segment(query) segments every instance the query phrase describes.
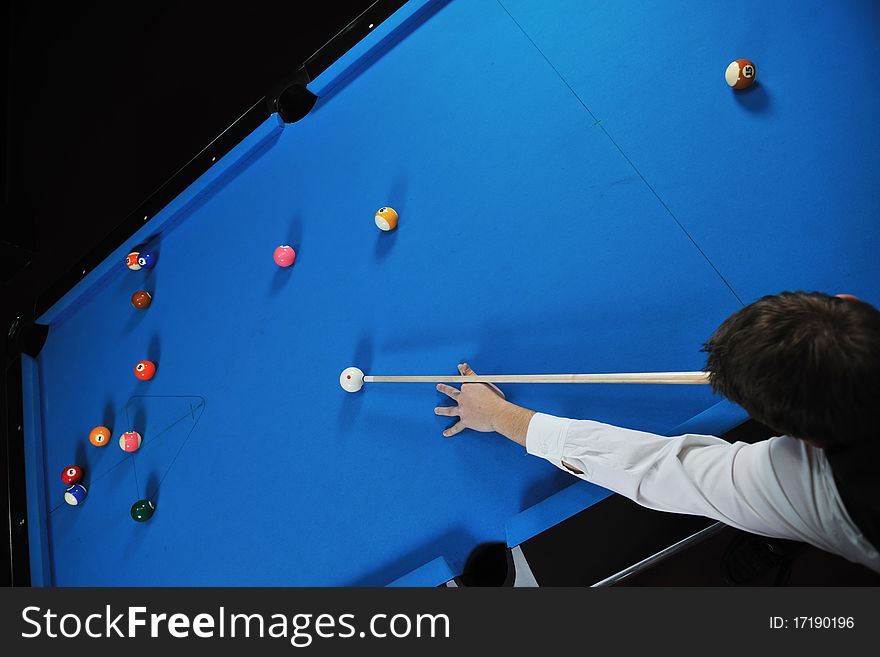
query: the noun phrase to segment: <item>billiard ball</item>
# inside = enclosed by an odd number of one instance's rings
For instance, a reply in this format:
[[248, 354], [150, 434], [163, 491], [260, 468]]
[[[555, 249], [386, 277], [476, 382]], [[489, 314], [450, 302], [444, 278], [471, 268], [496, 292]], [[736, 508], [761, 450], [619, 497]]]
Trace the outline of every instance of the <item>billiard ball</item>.
[[102, 447], [107, 445], [111, 436], [111, 430], [103, 426], [99, 426], [92, 429], [89, 436], [90, 442], [95, 446]]
[[126, 452], [135, 452], [140, 446], [142, 441], [141, 436], [138, 432], [131, 430], [123, 433], [119, 440], [119, 445], [122, 450]]
[[356, 367], [349, 367], [342, 371], [340, 378], [340, 384], [343, 389], [348, 392], [357, 392], [363, 387], [364, 381], [364, 372]]
[[87, 490], [82, 484], [74, 484], [67, 489], [64, 495], [64, 499], [66, 503], [72, 506], [76, 506], [82, 503], [85, 499], [87, 495]]
[[147, 522], [153, 515], [155, 510], [155, 506], [151, 500], [143, 499], [135, 502], [132, 506], [130, 512], [131, 518], [137, 522]]
[[156, 365], [152, 362], [148, 360], [142, 360], [137, 363], [134, 369], [135, 376], [142, 380], [148, 380], [152, 379], [156, 372]]
[[295, 250], [290, 245], [281, 245], [276, 248], [274, 252], [274, 260], [277, 265], [281, 267], [289, 267], [294, 263], [296, 256]]
[[79, 483], [83, 477], [83, 472], [81, 468], [75, 465], [71, 465], [66, 467], [62, 473], [62, 482], [68, 486]]
[[381, 207], [376, 213], [374, 219], [377, 226], [379, 228], [383, 231], [391, 231], [395, 229], [398, 223], [398, 215], [396, 211], [389, 207]]
[[862, 301], [857, 296], [850, 294], [846, 293], [836, 294], [835, 297], [847, 300]]
[[138, 261], [139, 256], [139, 252], [133, 251], [128, 254], [125, 261], [127, 267], [134, 271], [140, 270], [141, 266]]
[[156, 260], [155, 254], [151, 251], [141, 251], [138, 256], [137, 261], [139, 266], [143, 268], [150, 269], [154, 267]]
[[746, 59], [737, 59], [729, 64], [725, 73], [725, 79], [728, 85], [734, 89], [739, 90], [744, 89], [750, 86], [754, 83], [756, 75], [756, 66], [750, 61]]
[[139, 290], [134, 293], [131, 298], [131, 302], [134, 307], [138, 309], [147, 309], [151, 304], [152, 298], [149, 292], [143, 290]]

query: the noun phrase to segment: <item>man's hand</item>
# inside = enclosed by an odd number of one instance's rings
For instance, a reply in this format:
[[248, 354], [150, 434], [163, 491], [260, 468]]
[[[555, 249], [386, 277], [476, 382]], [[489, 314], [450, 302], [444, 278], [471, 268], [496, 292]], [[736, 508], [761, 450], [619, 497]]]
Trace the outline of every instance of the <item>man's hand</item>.
[[[443, 435], [448, 437], [453, 436], [467, 428], [482, 432], [498, 431], [496, 421], [504, 411], [505, 407], [514, 406], [505, 400], [494, 387], [481, 383], [467, 383], [462, 385], [460, 390], [444, 384], [437, 384], [437, 390], [447, 395], [456, 402], [457, 406], [439, 407], [434, 408], [436, 415], [459, 417], [459, 421], [444, 431]], [[458, 365], [458, 370], [462, 376], [476, 376], [474, 372], [467, 363]]]
[[[460, 390], [444, 384], [437, 384], [437, 390], [447, 395], [456, 402], [458, 406], [438, 407], [434, 409], [436, 415], [459, 417], [459, 421], [444, 431], [443, 435], [447, 437], [453, 436], [468, 428], [482, 432], [497, 432], [525, 447], [529, 424], [535, 412], [508, 402], [494, 385], [481, 383], [464, 383]], [[461, 376], [477, 376], [467, 363], [457, 365]], [[575, 474], [584, 474], [581, 470], [563, 462], [563, 466]]]

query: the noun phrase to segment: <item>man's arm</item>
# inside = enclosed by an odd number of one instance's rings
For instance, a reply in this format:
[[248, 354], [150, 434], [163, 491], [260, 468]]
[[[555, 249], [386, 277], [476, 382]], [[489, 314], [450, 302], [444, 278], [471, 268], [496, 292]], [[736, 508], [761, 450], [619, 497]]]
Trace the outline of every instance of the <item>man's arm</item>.
[[[499, 432], [539, 456], [586, 479], [653, 509], [710, 517], [734, 527], [764, 535], [801, 540], [877, 568], [880, 560], [846, 513], [823, 452], [795, 439], [783, 436], [752, 445], [741, 443], [731, 444], [717, 437], [691, 434], [669, 438], [592, 421], [554, 417], [515, 406], [485, 384], [464, 384], [461, 390], [440, 384], [437, 388], [457, 402], [457, 406], [435, 408], [437, 414], [459, 417], [459, 421], [443, 433], [450, 437], [467, 428]], [[474, 374], [468, 365], [460, 365], [462, 375]]]

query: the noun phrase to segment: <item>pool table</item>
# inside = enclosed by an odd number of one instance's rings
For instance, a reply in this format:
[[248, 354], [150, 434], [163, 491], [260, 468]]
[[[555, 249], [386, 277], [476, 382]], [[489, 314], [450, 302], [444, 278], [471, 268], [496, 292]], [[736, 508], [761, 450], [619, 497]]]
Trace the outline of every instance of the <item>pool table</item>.
[[[510, 550], [612, 494], [573, 477], [497, 435], [467, 432], [448, 440], [432, 407], [448, 402], [429, 384], [369, 384], [353, 395], [340, 389], [339, 372], [354, 365], [371, 374], [451, 374], [465, 360], [479, 373], [506, 374], [700, 370], [702, 344], [724, 317], [764, 294], [795, 288], [849, 293], [880, 303], [880, 154], [878, 60], [880, 9], [870, 0], [718, 3], [554, 0], [415, 0], [375, 5], [243, 117], [125, 223], [126, 227], [20, 322], [17, 345], [44, 336], [21, 356], [21, 435], [26, 485], [28, 558], [32, 585], [439, 585], [460, 575], [475, 547], [504, 541]], [[547, 413], [600, 420], [658, 433], [723, 433], [746, 418], [705, 386], [507, 385], [510, 400]], [[738, 93], [724, 83], [727, 64], [742, 56], [757, 63], [757, 84]], [[83, 467], [88, 496], [79, 507], [65, 504], [61, 472], [69, 463]], [[124, 257], [137, 249], [152, 249], [157, 261], [152, 269], [128, 270]], [[384, 205], [400, 213], [396, 230], [378, 231], [373, 214]], [[298, 257], [289, 269], [276, 266], [272, 253], [280, 243], [293, 245]], [[129, 507], [146, 497], [157, 507], [149, 522], [133, 522]], [[143, 435], [140, 450], [124, 453], [116, 441], [128, 429]], [[157, 363], [155, 378], [140, 381], [132, 370], [142, 358]], [[95, 447], [87, 437], [100, 424], [113, 431], [109, 446]], [[130, 296], [139, 289], [153, 295], [149, 309], [134, 309]]]

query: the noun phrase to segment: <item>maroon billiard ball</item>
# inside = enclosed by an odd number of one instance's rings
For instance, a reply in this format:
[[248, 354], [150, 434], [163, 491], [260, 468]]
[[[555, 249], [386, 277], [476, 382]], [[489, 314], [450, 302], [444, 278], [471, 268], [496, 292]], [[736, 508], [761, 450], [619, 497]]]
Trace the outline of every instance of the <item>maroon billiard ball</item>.
[[79, 466], [73, 465], [65, 467], [61, 477], [64, 484], [69, 486], [80, 482], [83, 477], [83, 471]]
[[728, 85], [736, 90], [741, 90], [749, 87], [755, 82], [756, 74], [756, 67], [754, 63], [746, 59], [737, 59], [729, 64], [725, 72], [725, 78]]
[[149, 292], [142, 290], [138, 290], [131, 296], [131, 302], [134, 307], [138, 309], [147, 309], [151, 304], [152, 298]]

